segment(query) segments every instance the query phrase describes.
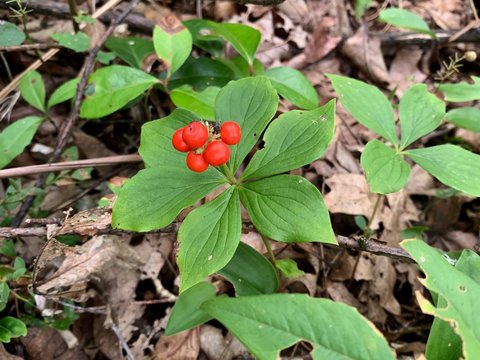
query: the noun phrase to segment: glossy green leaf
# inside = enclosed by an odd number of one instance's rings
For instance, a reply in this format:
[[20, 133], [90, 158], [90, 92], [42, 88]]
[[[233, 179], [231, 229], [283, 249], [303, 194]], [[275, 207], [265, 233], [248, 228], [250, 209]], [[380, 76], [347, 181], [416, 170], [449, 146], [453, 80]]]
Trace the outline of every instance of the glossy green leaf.
[[401, 190], [407, 182], [410, 176], [411, 171], [409, 165], [400, 154], [380, 141], [376, 140], [371, 140], [365, 147], [361, 156], [361, 165], [364, 170], [368, 183], [372, 192], [382, 194], [387, 194]]
[[278, 95], [268, 79], [265, 77], [252, 77], [231, 82], [220, 91], [217, 97], [215, 107], [217, 121], [222, 121], [232, 120], [238, 123], [242, 130], [242, 139], [238, 145], [230, 147], [231, 153], [229, 164], [234, 172], [236, 171], [246, 156], [257, 142], [261, 134], [275, 114], [278, 106]]
[[12, 46], [16, 46], [22, 44], [26, 37], [23, 31], [21, 31], [15, 24], [1, 19], [0, 24], [0, 47]]
[[192, 19], [182, 22], [188, 29], [192, 35], [193, 44], [198, 47], [208, 52], [214, 57], [219, 57], [222, 55], [224, 47], [224, 42], [223, 38], [216, 34], [214, 30], [210, 27], [210, 21], [203, 19]]
[[177, 257], [177, 262], [180, 272], [180, 292], [184, 291], [224, 267], [233, 256], [239, 244], [242, 225], [238, 192], [234, 187], [230, 187], [215, 199], [193, 210], [182, 223], [178, 233], [179, 249]]
[[466, 274], [452, 266], [441, 253], [427, 245], [425, 242], [418, 240], [405, 240], [401, 244], [411, 255], [426, 275], [426, 278], [421, 281], [425, 287], [442, 297], [448, 302], [446, 307], [436, 307], [423, 297], [420, 292], [416, 293], [418, 302], [423, 312], [433, 315], [441, 319], [452, 323], [456, 333], [463, 339], [463, 356], [467, 359], [474, 359], [480, 352], [480, 313], [474, 310], [478, 307], [478, 300], [480, 297], [480, 285], [476, 281]]
[[99, 51], [96, 56], [96, 60], [100, 62], [100, 63], [104, 65], [108, 65], [116, 58], [116, 54], [113, 52], [109, 52]]
[[277, 267], [285, 277], [290, 279], [299, 277], [306, 274], [303, 271], [299, 269], [297, 264], [294, 260], [290, 259], [280, 259], [275, 261], [275, 263]]
[[395, 124], [394, 112], [390, 103], [380, 90], [376, 87], [354, 79], [337, 75], [329, 74], [328, 77], [332, 82], [334, 88], [338, 95], [341, 103], [357, 121], [371, 130], [380, 135], [393, 144], [397, 145], [398, 141]]
[[10, 292], [10, 290], [8, 284], [5, 282], [0, 282], [0, 311], [3, 311], [8, 303], [8, 299]]
[[370, 7], [371, 3], [371, 0], [355, 0], [355, 14], [357, 19], [359, 19], [364, 15], [366, 10]]
[[202, 57], [197, 58], [189, 58], [181, 68], [172, 75], [168, 84], [168, 88], [172, 89], [185, 84], [190, 84], [196, 91], [201, 91], [211, 86], [223, 87], [234, 78], [234, 74], [232, 70], [221, 62], [213, 59]]
[[56, 33], [51, 35], [52, 39], [58, 42], [62, 46], [76, 52], [84, 52], [89, 49], [90, 39], [84, 32], [78, 32], [74, 34], [68, 33]]
[[17, 156], [22, 153], [25, 147], [29, 145], [35, 134], [43, 119], [37, 116], [29, 116], [18, 120], [9, 125], [0, 134], [0, 169], [7, 165]]
[[49, 109], [54, 106], [58, 104], [71, 99], [75, 97], [78, 84], [80, 80], [77, 77], [66, 82], [60, 86], [53, 92], [48, 101], [47, 109]]
[[310, 110], [315, 109], [318, 105], [319, 100], [317, 92], [308, 79], [299, 71], [290, 67], [274, 67], [276, 68], [271, 68], [264, 73], [268, 77], [279, 94], [294, 105], [300, 108]]
[[112, 216], [112, 227], [141, 232], [161, 228], [169, 225], [182, 210], [204, 197], [211, 191], [226, 181], [222, 174], [214, 168], [209, 168], [205, 173], [195, 173], [188, 169], [184, 160], [181, 164], [175, 163], [154, 168], [149, 168], [141, 171], [123, 185], [114, 205]]
[[190, 85], [184, 85], [174, 89], [170, 94], [170, 97], [172, 101], [177, 107], [186, 109], [198, 115], [203, 119], [210, 120], [215, 120], [215, 100], [221, 88], [211, 86], [200, 92], [194, 91]]
[[[462, 350], [462, 342], [460, 337], [456, 335], [449, 323], [436, 317], [431, 328], [427, 344], [425, 354], [428, 359], [456, 360], [461, 358]], [[480, 285], [480, 258], [477, 254], [470, 250], [464, 250], [456, 263], [455, 268], [472, 278], [476, 283]], [[440, 297], [436, 306], [438, 308], [443, 308], [448, 306], [448, 302], [444, 298]]]
[[480, 197], [480, 182], [477, 180], [480, 179], [480, 156], [455, 145], [445, 144], [436, 146], [405, 151], [404, 153], [424, 169], [446, 185], [470, 195]]
[[434, 38], [436, 38], [435, 33], [431, 30], [426, 22], [418, 15], [404, 9], [391, 7], [380, 11], [379, 21], [398, 27], [408, 29], [413, 31], [430, 35]]
[[22, 96], [25, 101], [35, 108], [45, 113], [45, 88], [43, 80], [41, 76], [38, 72], [33, 70], [25, 74], [20, 80], [19, 85], [19, 89]]
[[140, 147], [139, 152], [147, 167], [159, 167], [164, 165], [177, 166], [181, 168], [185, 168], [185, 162], [186, 154], [178, 151], [173, 148], [172, 141], [172, 136], [176, 130], [183, 127], [193, 121], [198, 120], [198, 116], [184, 109], [175, 109], [169, 116], [156, 120], [148, 122], [142, 126]]
[[322, 156], [333, 138], [334, 132], [335, 110], [335, 99], [321, 107], [310, 111], [302, 111], [294, 110], [283, 114], [277, 119], [271, 123], [264, 135], [265, 147], [261, 150], [257, 151], [242, 175], [240, 179], [249, 179], [269, 176], [295, 169], [310, 163]]
[[278, 360], [280, 351], [302, 340], [310, 342], [314, 348], [312, 355], [314, 359], [394, 360], [394, 356], [386, 341], [374, 325], [360, 315], [357, 310], [344, 304], [325, 299], [316, 299], [303, 294], [273, 294], [248, 297], [230, 298], [219, 298], [205, 302], [201, 308], [225, 325], [252, 353], [258, 360]]
[[211, 27], [217, 32], [215, 33], [222, 37], [232, 45], [233, 47], [249, 64], [253, 64], [254, 58], [261, 39], [261, 33], [257, 30], [247, 25], [230, 23], [218, 23], [210, 22]]
[[425, 84], [416, 84], [408, 89], [401, 99], [399, 105], [399, 114], [401, 129], [401, 146], [406, 147], [421, 137], [433, 131], [440, 123], [445, 114], [445, 103], [434, 95], [429, 93]]
[[121, 59], [131, 66], [135, 67], [140, 69], [143, 68], [143, 61], [149, 54], [153, 54], [155, 52], [152, 40], [150, 40], [138, 37], [109, 37], [106, 43], [106, 47], [117, 55]]
[[88, 86], [92, 88], [92, 93], [88, 94], [82, 102], [80, 110], [80, 117], [89, 119], [98, 118], [108, 115], [118, 110], [140, 95], [149, 88], [159, 81], [156, 78], [144, 72], [134, 68], [125, 66], [114, 65], [99, 69], [90, 76]]
[[480, 99], [480, 77], [472, 76], [473, 83], [469, 83], [464, 81], [458, 83], [452, 84], [439, 84], [438, 89], [444, 93], [446, 101], [455, 102], [464, 102], [476, 100]]
[[276, 292], [279, 286], [277, 276], [273, 265], [262, 255], [245, 243], [240, 242], [233, 257], [225, 267], [217, 272], [233, 284], [237, 296], [250, 296], [262, 294], [270, 294]]
[[27, 328], [25, 324], [19, 319], [8, 316], [0, 319], [0, 342], [5, 343], [9, 343], [12, 337], [13, 338], [27, 335]]
[[215, 298], [216, 294], [214, 285], [208, 282], [200, 282], [180, 294], [170, 314], [165, 331], [166, 336], [172, 335], [177, 333], [200, 325], [212, 319], [212, 317], [204, 311], [199, 308], [204, 302]]
[[[180, 23], [181, 22], [172, 15], [168, 15], [159, 22], [157, 27], [156, 25], [153, 32], [153, 42], [155, 51], [159, 59], [163, 61], [167, 69], [167, 78], [171, 74], [178, 70], [189, 56], [192, 50], [192, 36], [188, 29]], [[169, 19], [175, 19], [171, 21], [162, 21]]]
[[251, 75], [251, 70], [249, 65], [247, 61], [243, 57], [239, 56], [237, 56], [227, 59], [220, 59], [221, 62], [231, 68], [235, 74], [235, 79], [239, 79], [252, 76], [259, 76], [265, 74], [265, 68], [263, 64], [259, 60], [255, 59], [254, 60], [252, 68], [253, 72]]
[[331, 226], [329, 214], [319, 190], [303, 177], [288, 175], [280, 175], [242, 184], [240, 188], [240, 197], [253, 223], [260, 233], [274, 240], [286, 242], [321, 242], [335, 244], [337, 243]]
[[480, 132], [480, 109], [471, 107], [465, 107], [461, 108], [453, 109], [447, 112], [445, 119], [459, 127], [464, 128], [468, 130], [476, 132]]

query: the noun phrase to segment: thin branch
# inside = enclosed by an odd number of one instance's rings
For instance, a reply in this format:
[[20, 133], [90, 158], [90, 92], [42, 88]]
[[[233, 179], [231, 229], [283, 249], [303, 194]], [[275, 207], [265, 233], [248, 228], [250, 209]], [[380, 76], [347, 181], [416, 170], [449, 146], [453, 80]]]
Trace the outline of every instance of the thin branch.
[[90, 167], [97, 167], [108, 166], [132, 162], [138, 162], [142, 161], [139, 155], [135, 154], [129, 155], [121, 155], [89, 159], [73, 161], [69, 161], [56, 163], [37, 165], [27, 166], [0, 170], [0, 178], [7, 178], [24, 176], [68, 170]]
[[61, 46], [57, 44], [41, 44], [38, 43], [34, 44], [25, 44], [13, 46], [10, 46], [0, 47], [0, 51], [5, 52], [16, 52], [20, 51], [39, 50], [46, 50], [54, 48], [61, 48]]
[[[358, 239], [337, 235], [336, 238], [340, 247], [351, 250], [364, 251], [378, 255], [385, 256], [399, 260], [409, 262], [413, 262], [413, 260], [409, 254], [403, 249], [389, 246], [377, 241], [373, 239], [359, 238]], [[11, 228], [5, 227], [0, 229], [0, 238], [31, 237], [42, 237], [47, 235], [47, 227], [19, 228]], [[181, 223], [175, 222], [166, 227], [146, 233], [156, 233], [173, 234], [178, 232]], [[106, 234], [118, 235], [127, 234], [134, 234], [134, 232], [108, 228], [106, 229], [98, 229], [96, 233], [97, 235]], [[244, 222], [243, 226], [247, 231], [252, 229], [250, 222]], [[76, 229], [72, 229], [68, 232], [62, 232], [62, 234], [76, 234]]]

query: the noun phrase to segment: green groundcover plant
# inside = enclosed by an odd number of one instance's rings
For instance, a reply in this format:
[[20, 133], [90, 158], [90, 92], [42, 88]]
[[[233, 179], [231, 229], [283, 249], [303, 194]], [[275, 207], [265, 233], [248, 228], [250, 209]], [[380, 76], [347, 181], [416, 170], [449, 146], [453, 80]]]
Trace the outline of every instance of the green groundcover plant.
[[[222, 24], [199, 19], [182, 22], [169, 15], [153, 30], [153, 41], [136, 37], [111, 37], [105, 44], [112, 54], [104, 64], [116, 58], [127, 65], [103, 66], [90, 75], [79, 117], [97, 119], [147, 100], [152, 91], [164, 92], [176, 107], [169, 115], [143, 124], [139, 152], [146, 167], [122, 186], [113, 209], [112, 224], [114, 228], [143, 232], [162, 228], [173, 222], [181, 211], [196, 204], [210, 194], [210, 200], [190, 211], [179, 229], [177, 263], [180, 270], [180, 295], [171, 313], [165, 333], [171, 335], [214, 319], [222, 322], [258, 359], [276, 359], [280, 351], [302, 340], [313, 345], [313, 359], [394, 359], [394, 354], [379, 331], [353, 308], [330, 300], [313, 298], [302, 294], [277, 294], [280, 276], [290, 277], [302, 274], [293, 261], [269, 259], [241, 241], [243, 207], [268, 248], [269, 240], [284, 242], [319, 242], [336, 245], [336, 238], [320, 191], [305, 178], [287, 173], [321, 157], [333, 139], [336, 103], [333, 99], [320, 106], [316, 90], [301, 73], [289, 67], [265, 69], [255, 56], [261, 37], [257, 30], [241, 24]], [[329, 75], [342, 104], [357, 120], [384, 139], [369, 141], [362, 154], [361, 163], [372, 192], [385, 194], [401, 190], [409, 178], [410, 166], [405, 157], [411, 159], [446, 185], [472, 196], [479, 196], [480, 156], [451, 144], [408, 149], [415, 141], [433, 131], [445, 116], [445, 103], [429, 92], [424, 84], [413, 85], [401, 99], [398, 108], [401, 132], [398, 138], [393, 106], [377, 88], [356, 80], [336, 75]], [[407, 240], [402, 244], [426, 274], [423, 284], [434, 294], [435, 306], [418, 293], [417, 297], [423, 311], [436, 317], [427, 346], [427, 354], [433, 358], [439, 353], [453, 359], [461, 355], [473, 359], [480, 351], [479, 320], [473, 310], [480, 293], [478, 255], [467, 250], [452, 260], [418, 240]], [[28, 145], [39, 125], [51, 108], [75, 96], [78, 79], [73, 79], [60, 86], [47, 100], [41, 75], [31, 71], [22, 81], [20, 88], [22, 98], [45, 115], [27, 118], [10, 125], [0, 136], [0, 148], [9, 153], [0, 165], [5, 166]], [[235, 297], [219, 296], [207, 277], [219, 273], [234, 285]], [[450, 115], [447, 120], [473, 126], [468, 111]], [[299, 108], [278, 115], [279, 96]], [[147, 72], [152, 53], [162, 63], [161, 72]], [[237, 56], [226, 58], [223, 51], [227, 44], [237, 51]], [[232, 123], [236, 132], [224, 137], [221, 127]], [[200, 135], [189, 138], [185, 129], [199, 131]], [[453, 98], [456, 90], [438, 88]], [[8, 134], [14, 130], [20, 138], [13, 142]], [[211, 143], [216, 147], [208, 156]]]

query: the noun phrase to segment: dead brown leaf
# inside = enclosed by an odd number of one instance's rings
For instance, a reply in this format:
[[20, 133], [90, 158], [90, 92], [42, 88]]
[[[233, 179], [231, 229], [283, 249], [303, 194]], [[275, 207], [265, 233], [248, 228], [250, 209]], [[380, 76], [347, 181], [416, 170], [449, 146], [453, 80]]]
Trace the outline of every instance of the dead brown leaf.
[[396, 95], [400, 98], [404, 93], [411, 85], [422, 82], [428, 77], [418, 68], [418, 64], [422, 57], [424, 52], [422, 49], [415, 47], [406, 47], [398, 50], [391, 64], [389, 72], [389, 87], [391, 90], [395, 90]]
[[154, 360], [196, 360], [200, 351], [200, 328], [195, 328], [190, 330], [185, 331], [169, 336], [161, 336], [155, 346]]
[[209, 360], [231, 360], [248, 353], [244, 346], [235, 338], [229, 333], [224, 336], [221, 329], [216, 328], [210, 325], [204, 325], [200, 327], [200, 346], [203, 352], [207, 355]]

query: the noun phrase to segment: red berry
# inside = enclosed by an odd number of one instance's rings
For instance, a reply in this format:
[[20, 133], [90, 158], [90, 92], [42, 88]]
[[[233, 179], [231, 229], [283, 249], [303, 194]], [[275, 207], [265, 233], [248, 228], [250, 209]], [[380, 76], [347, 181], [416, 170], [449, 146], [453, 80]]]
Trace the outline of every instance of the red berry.
[[189, 124], [184, 128], [183, 133], [183, 139], [187, 145], [188, 145], [192, 148], [200, 148], [205, 144], [208, 139], [209, 134], [207, 129], [203, 123], [197, 121]]
[[235, 122], [231, 121], [226, 121], [221, 125], [220, 132], [222, 141], [229, 145], [234, 145], [239, 143], [241, 139], [242, 135], [240, 126]]
[[193, 151], [191, 151], [187, 154], [186, 161], [187, 165], [189, 169], [195, 172], [203, 172], [207, 169], [209, 165], [206, 161], [203, 156], [203, 154], [197, 154]]
[[209, 164], [213, 166], [217, 166], [225, 164], [229, 160], [230, 154], [230, 148], [224, 142], [219, 140], [216, 140], [209, 143], [205, 149], [203, 153], [204, 158]]
[[186, 152], [191, 150], [191, 147], [184, 142], [182, 132], [183, 134], [183, 128], [176, 130], [173, 136], [172, 137], [172, 144], [175, 149], [181, 152]]

